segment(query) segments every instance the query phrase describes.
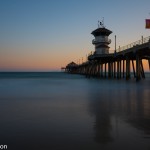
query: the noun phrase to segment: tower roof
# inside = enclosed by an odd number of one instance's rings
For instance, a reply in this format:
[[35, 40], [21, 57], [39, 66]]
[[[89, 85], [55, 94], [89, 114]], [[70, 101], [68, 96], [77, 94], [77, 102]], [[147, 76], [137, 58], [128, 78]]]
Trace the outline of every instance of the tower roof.
[[113, 32], [109, 30], [108, 29], [104, 27], [102, 28], [98, 28], [91, 33], [92, 34], [95, 36], [104, 35], [110, 36], [109, 35]]

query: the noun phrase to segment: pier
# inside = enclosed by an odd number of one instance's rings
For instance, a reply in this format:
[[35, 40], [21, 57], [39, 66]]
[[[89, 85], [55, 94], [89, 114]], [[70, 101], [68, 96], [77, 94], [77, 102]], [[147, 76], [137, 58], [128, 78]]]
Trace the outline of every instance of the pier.
[[[145, 78], [145, 74], [142, 60], [147, 60], [150, 70], [150, 36], [145, 38], [142, 37], [141, 39], [137, 41], [127, 45], [123, 47], [119, 47], [118, 49], [115, 48], [114, 52], [113, 53], [109, 53], [109, 45], [111, 41], [108, 37], [112, 32], [104, 27], [103, 23], [100, 23], [100, 26], [90, 34], [93, 34], [95, 38], [92, 42], [95, 47], [95, 51], [91, 54], [88, 56], [88, 60], [87, 61], [77, 65], [73, 62], [69, 63], [65, 68], [66, 72], [71, 73], [81, 74], [84, 75], [89, 78], [91, 77], [104, 78], [114, 78], [119, 79], [124, 78], [128, 81], [131, 77], [131, 70], [132, 68], [134, 78], [138, 81]], [[115, 46], [116, 47], [116, 43]]]

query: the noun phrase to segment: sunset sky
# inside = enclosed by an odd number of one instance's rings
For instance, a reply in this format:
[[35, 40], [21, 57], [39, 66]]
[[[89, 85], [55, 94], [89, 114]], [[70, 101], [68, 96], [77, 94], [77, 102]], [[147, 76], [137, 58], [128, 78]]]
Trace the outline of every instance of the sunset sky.
[[[117, 48], [141, 39], [141, 36], [147, 37], [150, 36], [150, 29], [145, 29], [145, 19], [150, 17], [150, 0], [114, 0], [110, 1], [98, 0], [31, 0], [0, 0], [0, 71], [51, 71], [60, 70], [61, 67], [64, 66], [71, 61], [77, 62], [83, 58], [84, 61], [87, 54], [94, 50], [94, 46], [92, 44], [92, 39], [94, 38], [90, 33], [97, 28], [97, 22], [104, 17], [105, 26], [113, 32], [110, 36], [111, 41], [110, 50], [114, 50], [114, 37], [117, 36]], [[148, 69], [148, 66], [144, 67]]]

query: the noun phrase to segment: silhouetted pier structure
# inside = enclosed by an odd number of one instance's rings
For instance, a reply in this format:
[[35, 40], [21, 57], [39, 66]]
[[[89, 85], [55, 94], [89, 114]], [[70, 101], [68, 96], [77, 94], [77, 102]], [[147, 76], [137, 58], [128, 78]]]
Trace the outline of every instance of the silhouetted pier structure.
[[123, 47], [119, 47], [119, 49], [114, 50], [114, 53], [109, 53], [109, 46], [108, 46], [111, 42], [111, 40], [107, 38], [112, 32], [104, 27], [102, 23], [101, 22], [101, 27], [99, 27], [91, 33], [93, 34], [95, 38], [92, 42], [95, 47], [95, 52], [92, 54], [88, 56], [88, 60], [87, 61], [83, 63], [78, 65], [74, 63], [73, 62], [71, 66], [71, 63], [66, 66], [66, 70], [68, 68], [67, 72], [72, 73], [82, 74], [86, 76], [87, 77], [110, 78], [115, 78], [119, 79], [123, 78], [127, 79], [127, 80], [131, 78], [131, 66], [132, 68], [134, 77], [137, 81], [141, 79], [142, 77], [144, 80], [145, 76], [144, 69], [142, 60], [146, 59], [147, 61], [148, 59], [149, 69], [150, 67], [150, 36], [145, 38], [142, 37], [142, 39], [138, 41], [132, 43]]

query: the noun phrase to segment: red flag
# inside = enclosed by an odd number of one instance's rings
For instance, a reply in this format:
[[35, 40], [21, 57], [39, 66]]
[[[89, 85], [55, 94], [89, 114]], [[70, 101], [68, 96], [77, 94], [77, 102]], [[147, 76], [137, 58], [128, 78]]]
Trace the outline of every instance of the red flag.
[[146, 19], [146, 27], [144, 28], [149, 29], [150, 29], [150, 19]]

